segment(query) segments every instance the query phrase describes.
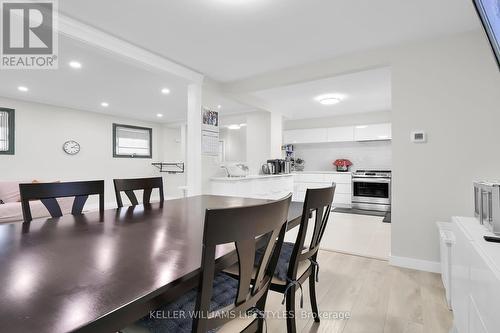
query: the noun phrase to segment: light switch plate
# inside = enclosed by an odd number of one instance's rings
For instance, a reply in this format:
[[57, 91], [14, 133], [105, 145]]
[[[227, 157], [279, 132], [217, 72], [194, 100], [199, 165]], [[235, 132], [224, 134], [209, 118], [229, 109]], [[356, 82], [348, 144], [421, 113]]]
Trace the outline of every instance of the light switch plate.
[[414, 143], [426, 143], [427, 141], [427, 133], [424, 131], [420, 131], [412, 131], [411, 134], [411, 141]]

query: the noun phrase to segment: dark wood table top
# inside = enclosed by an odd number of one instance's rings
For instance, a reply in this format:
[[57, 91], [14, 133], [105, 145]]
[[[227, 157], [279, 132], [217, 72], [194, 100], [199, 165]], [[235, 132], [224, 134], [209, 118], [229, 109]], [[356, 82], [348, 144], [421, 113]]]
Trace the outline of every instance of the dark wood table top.
[[[263, 203], [267, 200], [215, 196], [199, 196], [165, 201], [162, 208], [159, 203], [118, 209], [106, 210], [101, 218], [97, 211], [80, 216], [67, 215], [57, 219], [37, 219], [28, 224], [16, 223], [0, 225], [0, 332], [23, 332], [52, 333], [78, 330], [84, 332], [110, 332], [119, 329], [146, 314], [163, 302], [168, 301], [197, 285], [201, 259], [201, 246], [205, 209], [230, 207]], [[234, 248], [231, 244], [218, 248], [218, 260], [219, 270], [235, 262]], [[289, 230], [300, 222], [302, 203], [292, 203], [289, 214]]]

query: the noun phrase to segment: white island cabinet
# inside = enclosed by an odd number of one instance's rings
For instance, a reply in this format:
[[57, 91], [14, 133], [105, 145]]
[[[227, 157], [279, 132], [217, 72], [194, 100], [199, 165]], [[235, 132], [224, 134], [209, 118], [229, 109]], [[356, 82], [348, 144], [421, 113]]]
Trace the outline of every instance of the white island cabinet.
[[352, 174], [349, 172], [330, 172], [326, 171], [322, 172], [321, 171], [313, 172], [303, 171], [305, 172], [298, 172], [294, 173], [294, 184], [293, 201], [304, 201], [306, 192], [308, 188], [321, 188], [331, 186], [333, 182], [336, 183], [336, 188], [334, 198], [334, 206], [339, 207], [351, 208], [352, 204]]
[[493, 333], [500, 332], [500, 317], [498, 313], [500, 298], [500, 243], [485, 242], [483, 235], [492, 235], [484, 226], [480, 225], [476, 218], [454, 217], [452, 221], [452, 230], [455, 241], [451, 248], [451, 287], [451, 303], [454, 320], [454, 331], [461, 333]]
[[220, 177], [211, 178], [211, 194], [218, 195], [266, 199], [279, 199], [293, 192], [293, 174], [285, 174], [283, 175], [257, 175], [238, 178]]

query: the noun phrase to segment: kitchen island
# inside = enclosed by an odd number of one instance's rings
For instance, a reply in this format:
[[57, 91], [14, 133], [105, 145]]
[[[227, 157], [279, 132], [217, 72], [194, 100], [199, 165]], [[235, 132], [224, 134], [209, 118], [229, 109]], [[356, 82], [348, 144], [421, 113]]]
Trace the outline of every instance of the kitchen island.
[[250, 175], [243, 177], [215, 177], [211, 178], [211, 194], [216, 195], [232, 196], [253, 198], [266, 199], [279, 199], [294, 191], [294, 178], [293, 174], [280, 174], [276, 175]]

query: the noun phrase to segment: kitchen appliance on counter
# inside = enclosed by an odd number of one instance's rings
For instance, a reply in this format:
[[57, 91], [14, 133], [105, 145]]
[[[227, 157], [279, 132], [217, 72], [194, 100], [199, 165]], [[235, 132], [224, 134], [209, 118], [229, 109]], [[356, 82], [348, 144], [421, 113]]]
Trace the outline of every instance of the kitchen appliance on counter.
[[262, 170], [264, 174], [287, 174], [291, 173], [291, 162], [287, 160], [281, 159], [269, 159], [271, 160], [267, 160], [267, 164], [262, 165]]
[[474, 201], [475, 215], [479, 220], [480, 224], [485, 225], [487, 229], [497, 235], [500, 235], [500, 182], [474, 182]]
[[391, 171], [385, 170], [358, 170], [352, 174], [352, 191], [353, 195], [352, 200], [352, 208], [365, 210], [382, 211], [391, 211]]

